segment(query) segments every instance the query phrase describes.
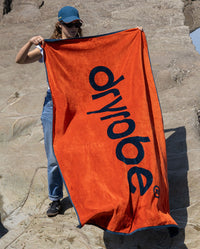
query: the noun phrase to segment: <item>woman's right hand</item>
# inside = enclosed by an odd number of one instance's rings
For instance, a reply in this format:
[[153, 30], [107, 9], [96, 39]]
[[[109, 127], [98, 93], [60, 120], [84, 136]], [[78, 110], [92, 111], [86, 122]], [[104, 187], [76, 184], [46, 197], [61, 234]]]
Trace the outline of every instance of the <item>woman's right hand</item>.
[[16, 63], [23, 64], [32, 63], [39, 60], [42, 56], [39, 48], [35, 48], [34, 50], [30, 51], [29, 51], [32, 45], [37, 45], [42, 44], [42, 45], [44, 44], [44, 40], [43, 37], [39, 36], [34, 36], [21, 48], [16, 57]]
[[42, 44], [43, 46], [44, 42], [44, 38], [41, 36], [35, 36], [33, 37], [28, 41], [32, 44], [37, 45]]

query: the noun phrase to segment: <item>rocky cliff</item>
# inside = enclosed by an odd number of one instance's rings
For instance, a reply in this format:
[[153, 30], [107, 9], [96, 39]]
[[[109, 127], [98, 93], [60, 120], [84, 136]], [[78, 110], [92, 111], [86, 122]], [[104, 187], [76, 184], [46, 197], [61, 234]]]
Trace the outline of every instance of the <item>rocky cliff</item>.
[[[0, 168], [0, 248], [58, 248], [127, 249], [169, 248], [190, 249], [196, 249], [200, 247], [199, 233], [200, 229], [200, 218], [199, 183], [200, 171], [199, 167], [200, 155], [200, 139], [198, 113], [200, 109], [199, 87], [200, 71], [200, 56], [195, 50], [188, 33], [199, 26], [199, 1], [163, 0], [84, 0], [59, 1], [51, 0], [46, 1], [36, 0], [0, 0], [0, 31], [0, 50], [1, 54], [0, 63], [0, 155], [1, 159]], [[154, 77], [157, 87], [163, 114], [167, 148], [171, 214], [180, 226], [180, 234], [171, 238], [167, 231], [154, 231], [139, 232], [133, 236], [124, 237], [110, 234], [92, 226], [85, 226], [81, 230], [76, 227], [78, 223], [75, 213], [67, 196], [63, 201], [63, 214], [51, 219], [46, 217], [46, 209], [49, 202], [47, 194], [46, 163], [43, 141], [43, 136], [40, 119], [44, 96], [47, 88], [44, 67], [39, 63], [24, 66], [15, 64], [15, 57], [19, 49], [30, 37], [39, 34], [46, 38], [50, 37], [54, 27], [58, 10], [65, 5], [73, 5], [79, 9], [81, 17], [84, 21], [84, 35], [95, 35], [139, 26], [143, 26], [147, 38]]]
[[199, 17], [200, 9], [200, 1], [198, 0], [183, 0], [184, 4], [184, 9], [185, 21], [185, 25], [189, 26], [190, 32], [191, 32], [200, 27], [200, 15]]

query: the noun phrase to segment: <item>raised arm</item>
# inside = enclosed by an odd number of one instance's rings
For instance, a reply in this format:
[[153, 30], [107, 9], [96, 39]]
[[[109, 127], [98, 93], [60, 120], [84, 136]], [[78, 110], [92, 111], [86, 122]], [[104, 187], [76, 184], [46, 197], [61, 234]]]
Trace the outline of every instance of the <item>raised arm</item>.
[[21, 48], [16, 57], [16, 63], [23, 64], [33, 63], [34, 62], [39, 60], [42, 56], [39, 48], [36, 48], [31, 51], [29, 51], [32, 45], [37, 45], [42, 44], [44, 43], [44, 39], [40, 36], [34, 36]]

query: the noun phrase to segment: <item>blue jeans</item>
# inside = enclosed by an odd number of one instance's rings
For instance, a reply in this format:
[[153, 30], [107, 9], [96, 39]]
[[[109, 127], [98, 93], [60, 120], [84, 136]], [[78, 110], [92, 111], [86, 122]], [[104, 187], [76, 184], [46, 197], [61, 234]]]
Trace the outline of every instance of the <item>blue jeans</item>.
[[53, 122], [53, 104], [51, 95], [50, 91], [47, 91], [47, 94], [45, 98], [41, 119], [43, 127], [44, 137], [44, 142], [47, 159], [47, 163], [48, 183], [49, 199], [52, 201], [56, 201], [62, 198], [63, 196], [63, 181], [62, 176], [60, 172], [59, 166], [54, 153], [53, 146], [52, 130]]

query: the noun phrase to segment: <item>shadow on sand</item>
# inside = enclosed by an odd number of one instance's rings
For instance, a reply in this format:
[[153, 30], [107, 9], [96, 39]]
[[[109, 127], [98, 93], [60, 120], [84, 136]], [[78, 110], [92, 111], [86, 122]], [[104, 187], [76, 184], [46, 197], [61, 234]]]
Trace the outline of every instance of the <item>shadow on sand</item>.
[[186, 132], [185, 127], [177, 127], [179, 128], [165, 130], [166, 140], [168, 167], [169, 193], [169, 198], [171, 215], [178, 224], [180, 229], [178, 234], [174, 236], [166, 229], [158, 230], [149, 230], [138, 232], [134, 234], [129, 236], [125, 236], [113, 234], [108, 232], [104, 232], [104, 242], [107, 249], [165, 249], [173, 249], [177, 248], [182, 249], [188, 249], [184, 243], [185, 237], [185, 227], [187, 223], [187, 209], [186, 209], [189, 205], [189, 194], [187, 178], [188, 168], [187, 148], [186, 143]]
[[4, 227], [1, 221], [1, 213], [0, 215], [0, 239], [6, 234], [8, 233], [8, 229]]
[[74, 207], [73, 206], [69, 197], [65, 197], [67, 198], [62, 199], [61, 204], [61, 208], [62, 206], [60, 213], [61, 215], [65, 215], [64, 214], [67, 209]]

